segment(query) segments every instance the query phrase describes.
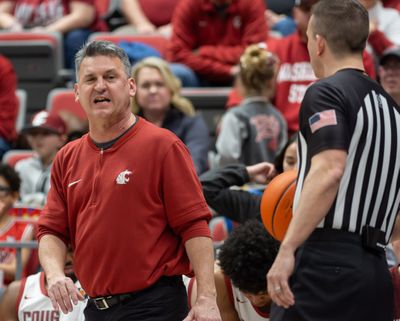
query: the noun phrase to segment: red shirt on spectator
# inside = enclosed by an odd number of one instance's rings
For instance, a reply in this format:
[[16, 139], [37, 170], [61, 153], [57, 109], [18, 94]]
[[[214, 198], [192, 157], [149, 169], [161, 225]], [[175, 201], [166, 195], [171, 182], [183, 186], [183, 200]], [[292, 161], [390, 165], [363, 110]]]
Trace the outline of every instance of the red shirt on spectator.
[[16, 135], [16, 130], [15, 126], [18, 113], [19, 109], [18, 100], [15, 93], [17, 84], [16, 74], [10, 61], [5, 57], [0, 55], [0, 124], [0, 136], [9, 142], [15, 141]]
[[232, 81], [231, 68], [238, 63], [241, 54], [248, 45], [264, 41], [267, 36], [267, 26], [264, 14], [265, 6], [262, 0], [235, 0], [223, 11], [218, 11], [210, 0], [181, 0], [176, 7], [173, 18], [173, 33], [168, 55], [169, 60], [185, 64], [195, 71], [200, 77], [215, 82], [227, 82]]
[[171, 22], [174, 10], [179, 0], [139, 0], [140, 6], [144, 13], [151, 23], [158, 27], [168, 24]]

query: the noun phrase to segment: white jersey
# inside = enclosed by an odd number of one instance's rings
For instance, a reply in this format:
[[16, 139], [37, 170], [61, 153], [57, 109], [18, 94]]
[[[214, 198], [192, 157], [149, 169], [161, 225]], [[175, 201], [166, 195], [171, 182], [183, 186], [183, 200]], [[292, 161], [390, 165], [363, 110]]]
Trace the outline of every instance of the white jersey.
[[[253, 305], [244, 295], [239, 289], [235, 287], [229, 279], [225, 276], [225, 282], [227, 289], [229, 299], [234, 307], [240, 320], [243, 321], [269, 321], [269, 317], [268, 314], [262, 311]], [[195, 278], [189, 278], [184, 275], [183, 279], [189, 298], [189, 303], [191, 300], [191, 294]]]
[[234, 304], [236, 310], [241, 321], [268, 321], [269, 319], [268, 314], [262, 311], [256, 307], [252, 305], [252, 304], [237, 287], [235, 287], [229, 279], [225, 277], [228, 292], [230, 297]]
[[[72, 311], [65, 315], [62, 311], [55, 311], [53, 308], [45, 287], [44, 276], [43, 271], [30, 276], [21, 282], [21, 288], [19, 292], [17, 304], [18, 308], [18, 321], [83, 321], [85, 320], [83, 311], [88, 301], [79, 301]], [[78, 281], [74, 284], [79, 288], [81, 287]]]

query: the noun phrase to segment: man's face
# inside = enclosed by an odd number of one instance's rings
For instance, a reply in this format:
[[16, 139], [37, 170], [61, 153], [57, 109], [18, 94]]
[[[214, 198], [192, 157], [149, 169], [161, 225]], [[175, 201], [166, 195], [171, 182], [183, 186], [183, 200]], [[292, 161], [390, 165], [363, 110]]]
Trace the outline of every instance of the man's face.
[[85, 57], [80, 65], [79, 74], [79, 80], [75, 87], [75, 93], [90, 120], [97, 119], [101, 119], [111, 122], [123, 118], [126, 114], [130, 112], [130, 98], [133, 97], [136, 91], [136, 86], [134, 80], [126, 75], [123, 64], [120, 59], [116, 57], [104, 56]]
[[395, 57], [388, 57], [383, 65], [380, 66], [378, 71], [379, 73], [380, 81], [382, 86], [391, 96], [395, 97], [396, 100], [400, 99], [400, 59]]

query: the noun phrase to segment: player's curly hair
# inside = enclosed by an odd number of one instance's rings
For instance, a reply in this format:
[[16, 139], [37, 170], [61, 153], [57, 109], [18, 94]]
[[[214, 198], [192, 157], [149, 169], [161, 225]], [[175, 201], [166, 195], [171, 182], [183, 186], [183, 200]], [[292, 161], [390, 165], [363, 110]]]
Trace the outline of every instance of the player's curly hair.
[[245, 292], [255, 294], [267, 290], [266, 275], [271, 267], [279, 249], [279, 243], [269, 235], [262, 223], [257, 220], [252, 219], [234, 229], [228, 238], [221, 247], [218, 257], [220, 266], [226, 276], [230, 278], [234, 286]]

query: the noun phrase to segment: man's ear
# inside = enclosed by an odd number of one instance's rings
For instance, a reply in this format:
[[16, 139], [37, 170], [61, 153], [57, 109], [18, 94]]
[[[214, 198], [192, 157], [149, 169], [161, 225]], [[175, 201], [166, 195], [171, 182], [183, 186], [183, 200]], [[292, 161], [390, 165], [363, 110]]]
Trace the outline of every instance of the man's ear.
[[326, 40], [321, 36], [317, 34], [316, 37], [317, 53], [318, 56], [320, 56], [324, 53], [326, 44]]
[[78, 85], [76, 82], [74, 85], [74, 87], [75, 101], [78, 102], [79, 98], [79, 94]]

